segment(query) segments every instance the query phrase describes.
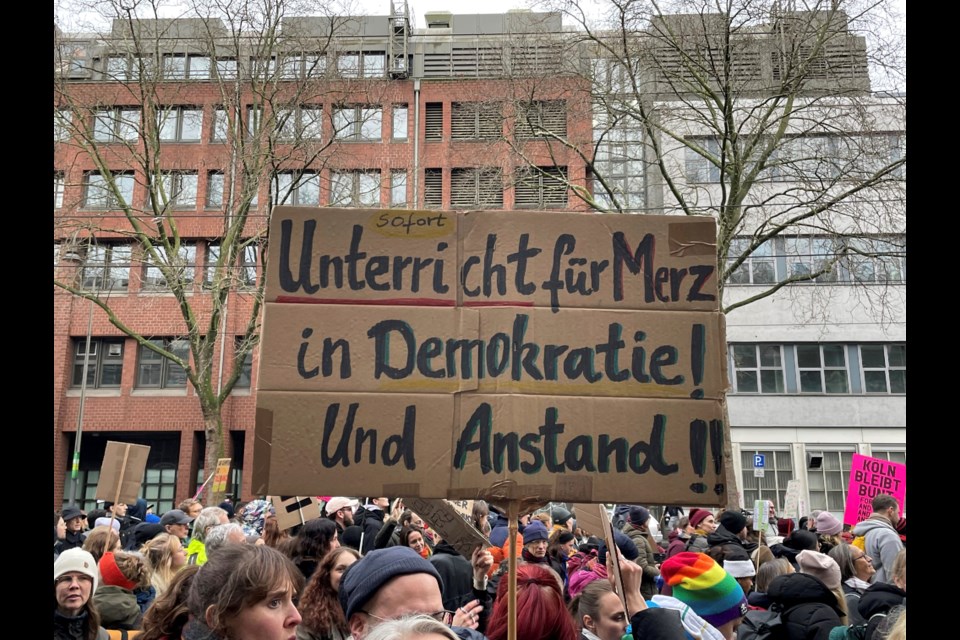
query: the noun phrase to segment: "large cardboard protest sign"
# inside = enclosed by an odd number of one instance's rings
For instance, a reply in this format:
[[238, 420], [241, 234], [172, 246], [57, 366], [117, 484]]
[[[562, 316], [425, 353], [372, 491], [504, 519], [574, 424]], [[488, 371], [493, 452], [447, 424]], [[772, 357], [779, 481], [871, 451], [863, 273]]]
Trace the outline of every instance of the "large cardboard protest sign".
[[882, 459], [853, 454], [851, 465], [843, 523], [854, 525], [869, 517], [872, 512], [872, 501], [875, 496], [881, 493], [892, 495], [900, 506], [901, 513], [905, 513], [906, 483], [906, 465]]
[[278, 527], [282, 530], [286, 530], [296, 526], [321, 517], [321, 510], [318, 498], [311, 496], [292, 496], [286, 497], [270, 496], [276, 515]]
[[279, 207], [273, 213], [260, 364], [254, 471], [254, 491], [288, 494], [318, 493], [488, 500], [635, 501], [722, 504], [726, 489], [723, 474], [723, 396], [727, 387], [724, 324], [717, 300], [715, 222], [710, 218], [559, 213], [335, 210]]
[[95, 496], [96, 500], [134, 504], [138, 499], [150, 450], [149, 446], [112, 441], [108, 441], [106, 445]]

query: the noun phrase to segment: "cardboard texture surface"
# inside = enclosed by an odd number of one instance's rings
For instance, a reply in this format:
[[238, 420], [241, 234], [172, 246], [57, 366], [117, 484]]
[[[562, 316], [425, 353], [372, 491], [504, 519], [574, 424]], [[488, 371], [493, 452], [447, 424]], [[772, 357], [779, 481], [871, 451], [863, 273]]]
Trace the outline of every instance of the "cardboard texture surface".
[[622, 605], [626, 610], [626, 604], [621, 573], [619, 564], [620, 554], [619, 548], [616, 544], [614, 530], [611, 522], [609, 519], [606, 509], [603, 505], [595, 505], [595, 509], [602, 527], [604, 540], [607, 548], [607, 562], [609, 574], [613, 577], [613, 588], [615, 593], [620, 597]]
[[282, 531], [317, 518], [321, 517], [321, 508], [319, 500], [312, 496], [293, 496], [287, 497], [271, 496], [271, 501], [275, 509], [278, 526]]
[[268, 486], [271, 495], [304, 495], [306, 487], [313, 487], [312, 496], [321, 487], [324, 494], [350, 496], [412, 496], [444, 498], [449, 484], [450, 426], [453, 422], [454, 403], [452, 395], [435, 395], [272, 392], [258, 392], [256, 438], [261, 441], [261, 419], [271, 421], [272, 439], [263, 451], [269, 462], [255, 467], [254, 481], [254, 486]]
[[715, 226], [713, 218], [565, 213], [348, 210], [278, 207], [273, 211], [260, 362], [253, 478], [255, 491], [283, 494], [379, 495], [430, 498], [581, 502], [618, 501], [721, 505], [725, 498], [722, 458], [723, 400], [727, 385], [724, 320], [717, 301]]
[[572, 505], [573, 511], [578, 527], [582, 528], [587, 534], [602, 538], [603, 536], [603, 524], [598, 514], [597, 509], [598, 506], [605, 509], [602, 505], [587, 503], [576, 503]]
[[440, 533], [443, 539], [457, 550], [462, 555], [470, 561], [474, 549], [479, 546], [485, 549], [491, 546], [490, 541], [463, 518], [463, 514], [447, 500], [432, 500], [415, 497], [404, 497], [404, 504], [422, 518], [431, 528]]
[[128, 504], [134, 504], [139, 495], [150, 450], [149, 446], [111, 441], [107, 441], [96, 492], [95, 499]]
[[314, 302], [366, 304], [404, 299], [410, 304], [455, 306], [456, 296], [457, 214], [439, 211], [371, 210], [281, 206], [274, 208], [270, 226], [271, 251], [267, 266], [265, 302]]
[[571, 397], [567, 396], [504, 396], [467, 393], [461, 395], [460, 417], [453, 443], [452, 496], [482, 498], [507, 492], [507, 498], [538, 498], [570, 502], [609, 502], [684, 504], [709, 503], [716, 498], [716, 487], [723, 484], [722, 439], [723, 406], [717, 401]]

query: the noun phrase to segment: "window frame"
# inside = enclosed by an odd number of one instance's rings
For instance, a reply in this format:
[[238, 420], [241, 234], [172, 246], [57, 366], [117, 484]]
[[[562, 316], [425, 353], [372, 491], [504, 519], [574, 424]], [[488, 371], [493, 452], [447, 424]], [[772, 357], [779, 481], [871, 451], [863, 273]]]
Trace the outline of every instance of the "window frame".
[[[344, 169], [344, 170], [330, 170], [330, 206], [334, 207], [355, 208], [379, 208], [383, 205], [381, 200], [383, 185], [380, 169]], [[338, 195], [343, 191], [337, 183], [338, 177], [349, 178], [350, 182], [350, 197], [348, 201], [341, 200]], [[368, 176], [372, 177], [377, 184], [369, 189], [364, 189], [363, 178]], [[364, 194], [375, 194], [375, 198], [364, 200]]]
[[[139, 390], [187, 389], [188, 381], [185, 369], [168, 358], [154, 352], [142, 344], [138, 344], [137, 359], [137, 370], [135, 384], [135, 388]], [[178, 338], [159, 338], [153, 337], [146, 340], [152, 343], [160, 342], [161, 348], [185, 360], [189, 366], [190, 354], [190, 347], [188, 339]], [[145, 366], [160, 367], [159, 382], [155, 383], [145, 383], [143, 379]], [[178, 380], [170, 380], [175, 375], [182, 375], [182, 383]], [[145, 364], [144, 357], [146, 353], [151, 358]]]
[[[502, 171], [497, 167], [457, 167], [451, 168], [450, 189], [450, 209], [461, 208], [494, 209], [502, 209], [504, 205]], [[485, 194], [490, 196], [489, 201]]]
[[[211, 170], [207, 172], [206, 181], [206, 190], [204, 200], [204, 208], [208, 210], [219, 210], [223, 208], [226, 194], [225, 173], [221, 170]], [[218, 201], [211, 200], [211, 196], [215, 194], [214, 187], [219, 182], [219, 196]]]
[[[848, 395], [852, 393], [851, 386], [850, 365], [846, 345], [838, 343], [800, 343], [794, 345], [796, 360], [797, 390], [800, 395]], [[801, 348], [806, 350], [817, 347], [820, 363], [818, 367], [801, 365]], [[828, 391], [828, 376], [829, 372], [843, 372], [844, 391]], [[810, 373], [815, 371], [819, 373], [820, 388], [816, 391], [804, 390], [804, 373]], [[843, 357], [843, 366], [834, 365], [828, 366], [824, 349], [830, 349], [837, 348]]]
[[[823, 449], [816, 449], [806, 448], [805, 453], [808, 458], [812, 455], [822, 455], [822, 462], [819, 468], [814, 469], [806, 468], [808, 493], [810, 503], [809, 510], [827, 510], [835, 513], [844, 511], [845, 507], [852, 457], [856, 450], [855, 446], [838, 445]], [[812, 480], [819, 477], [822, 481], [822, 487]], [[818, 503], [821, 493], [823, 497], [823, 503]], [[834, 494], [834, 499], [831, 504], [830, 494]], [[832, 468], [834, 458], [837, 468]], [[828, 472], [833, 481], [828, 480]], [[837, 494], [839, 494], [839, 501], [835, 500]]]
[[[867, 395], [906, 395], [906, 343], [862, 343], [857, 345], [861, 379], [862, 383], [862, 392]], [[864, 347], [871, 348], [881, 347], [885, 364], [881, 367], [866, 365], [864, 357]], [[872, 391], [868, 390], [867, 373], [883, 372], [885, 387], [883, 391]], [[892, 373], [902, 372], [902, 379], [903, 391], [893, 391]], [[892, 348], [902, 348], [903, 352], [903, 365], [890, 363], [895, 359], [890, 356]]]
[[[321, 197], [321, 186], [320, 173], [316, 171], [281, 171], [273, 174], [270, 181], [271, 199], [272, 205], [299, 206], [319, 206]], [[312, 185], [315, 190], [315, 197], [307, 201], [301, 193], [301, 189]], [[289, 180], [289, 184], [285, 185], [280, 183]], [[285, 198], [281, 201], [280, 197], [283, 192]], [[281, 191], [285, 187], [285, 192]]]
[[[553, 166], [519, 167], [514, 186], [514, 207], [518, 209], [533, 210], [562, 209], [567, 207], [569, 202], [569, 188], [565, 185], [568, 172], [568, 166]], [[563, 186], [562, 197], [554, 200], [548, 196], [553, 193], [561, 193], [561, 189], [555, 189], [547, 183], [555, 181], [559, 186]], [[521, 194], [531, 202], [521, 202]], [[532, 202], [532, 195], [536, 195], [536, 203]], [[559, 177], [553, 178], [555, 172]], [[536, 184], [531, 184], [535, 178]]]
[[[141, 110], [137, 107], [130, 107], [117, 106], [107, 108], [97, 109], [93, 111], [92, 137], [95, 142], [101, 144], [135, 144], [139, 140], [141, 120]], [[136, 115], [135, 123], [131, 119], [131, 113]]]
[[[154, 262], [148, 252], [143, 255], [143, 268], [140, 288], [142, 292], [151, 293], [170, 293], [170, 286], [160, 267]], [[196, 281], [196, 251], [197, 245], [193, 243], [181, 243], [180, 250], [182, 265], [175, 265], [177, 269], [182, 269], [182, 275], [181, 279], [184, 283], [184, 290], [191, 290]], [[155, 246], [155, 250], [160, 254], [164, 263], [169, 263], [165, 248], [161, 246]]]
[[58, 210], [63, 208], [65, 189], [65, 177], [63, 171], [54, 171], [54, 209]]
[[[332, 116], [333, 130], [333, 138], [339, 142], [382, 142], [383, 132], [383, 108], [379, 105], [338, 105], [333, 108]], [[376, 136], [366, 135], [365, 128], [371, 123], [375, 123], [376, 131]]]
[[[742, 493], [745, 504], [750, 505], [756, 500], [773, 500], [779, 511], [783, 508], [788, 481], [795, 478], [795, 472], [793, 465], [792, 451], [787, 447], [764, 445], [751, 445], [743, 444], [740, 449], [740, 476], [742, 483]], [[766, 464], [763, 478], [754, 475], [753, 457], [757, 454], [764, 454]], [[773, 492], [773, 498], [763, 492]]]
[[[83, 203], [81, 208], [91, 210], [106, 211], [122, 209], [121, 203], [117, 201], [115, 196], [106, 185], [108, 180], [98, 171], [89, 171], [84, 173], [83, 192]], [[125, 197], [127, 207], [132, 206], [135, 186], [135, 177], [133, 171], [111, 171], [110, 174]], [[95, 187], [103, 191], [103, 204], [91, 203], [91, 187]], [[92, 179], [96, 176], [103, 178], [103, 184], [99, 186], [94, 185]]]
[[[409, 103], [397, 103], [392, 105], [391, 114], [391, 139], [396, 141], [409, 139]], [[402, 120], [402, 126], [399, 126], [398, 120]], [[399, 113], [403, 113], [402, 118], [398, 118]]]
[[[322, 105], [298, 105], [293, 107], [278, 108], [274, 115], [276, 123], [275, 128], [277, 141], [284, 142], [296, 142], [309, 140], [322, 141], [323, 119], [323, 110]], [[291, 125], [293, 129], [291, 133], [290, 129]]]
[[[133, 245], [128, 243], [99, 243], [95, 245], [87, 245], [82, 248], [82, 260], [78, 273], [80, 289], [88, 291], [128, 291], [132, 264]], [[98, 257], [102, 255], [102, 261], [91, 262], [91, 251]], [[102, 274], [90, 273], [96, 270], [102, 270]], [[109, 283], [109, 289], [104, 289], [104, 283]]]
[[[407, 194], [408, 172], [404, 169], [395, 169], [390, 172], [391, 179], [390, 188], [390, 204], [391, 208], [406, 208], [408, 203]], [[398, 194], [403, 196], [398, 198]]]
[[[92, 337], [90, 342], [93, 353], [92, 358], [88, 366], [88, 379], [86, 385], [86, 389], [121, 389], [122, 383], [125, 339], [120, 338]], [[73, 343], [70, 388], [77, 389], [82, 388], [82, 377], [84, 361], [91, 358], [90, 353], [85, 353], [86, 347], [86, 337], [81, 336], [72, 338]], [[105, 371], [108, 367], [117, 369], [117, 383], [104, 382]], [[119, 355], [110, 355], [109, 345], [120, 345]]]
[[[234, 280], [238, 289], [243, 290], [251, 290], [257, 287], [258, 245], [250, 243], [243, 246], [238, 256], [238, 263], [230, 268], [237, 276]], [[221, 245], [217, 242], [208, 242], [206, 248], [204, 261], [202, 286], [207, 289], [211, 287]]]
[[[181, 105], [158, 108], [157, 119], [158, 140], [162, 143], [198, 143], [202, 141], [203, 135], [204, 111], [202, 107]], [[196, 130], [194, 135], [189, 134], [186, 124], [188, 120], [195, 120], [195, 126], [189, 130]], [[172, 129], [172, 135], [168, 132]]]
[[[163, 194], [168, 198], [166, 203], [158, 202], [160, 211], [174, 210], [191, 211], [196, 210], [199, 196], [199, 174], [195, 171], [164, 171], [159, 175], [160, 183], [154, 183], [153, 190], [158, 195], [162, 194], [160, 189], [162, 185]], [[189, 197], [192, 189], [192, 203], [181, 199], [185, 196]], [[186, 181], [188, 189], [183, 188]]]
[[[787, 393], [784, 345], [777, 343], [730, 343], [728, 347], [730, 351], [731, 380], [734, 393], [746, 395], [764, 395], [783, 394]], [[738, 350], [746, 351], [749, 347], [753, 347], [754, 366], [748, 366], [739, 364]], [[755, 374], [756, 390], [743, 390], [740, 373], [751, 373]], [[764, 356], [763, 349], [776, 349], [776, 354], [779, 359], [779, 365], [764, 364]], [[770, 372], [774, 372], [774, 385], [779, 384], [779, 390], [775, 386], [772, 390], [768, 390], [764, 382], [764, 372]]]

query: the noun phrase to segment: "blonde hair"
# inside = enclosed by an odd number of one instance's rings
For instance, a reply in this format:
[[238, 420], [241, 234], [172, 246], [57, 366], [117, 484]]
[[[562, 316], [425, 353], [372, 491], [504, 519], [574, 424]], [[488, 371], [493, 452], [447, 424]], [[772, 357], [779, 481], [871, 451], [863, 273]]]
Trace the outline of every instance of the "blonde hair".
[[904, 606], [895, 622], [892, 626], [887, 636], [886, 640], [906, 640], [906, 609]]
[[900, 550], [895, 559], [891, 568], [890, 576], [897, 586], [904, 590], [906, 567], [906, 546]]
[[165, 592], [178, 570], [173, 567], [174, 553], [183, 548], [180, 540], [176, 536], [165, 533], [161, 533], [145, 543], [140, 550], [145, 558], [151, 581], [156, 590], [158, 596]]
[[847, 605], [846, 598], [841, 588], [839, 589], [830, 589], [831, 592], [837, 600], [838, 608], [842, 610], [842, 615], [840, 615], [840, 621], [843, 626], [849, 626], [849, 610]]

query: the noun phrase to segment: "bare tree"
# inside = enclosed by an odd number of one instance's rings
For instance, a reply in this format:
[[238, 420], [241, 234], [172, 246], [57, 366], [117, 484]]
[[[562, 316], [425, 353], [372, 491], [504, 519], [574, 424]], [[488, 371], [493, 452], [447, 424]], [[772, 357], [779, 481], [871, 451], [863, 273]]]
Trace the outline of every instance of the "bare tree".
[[[829, 325], [830, 300], [862, 306], [865, 314], [883, 323], [902, 313], [904, 283], [905, 233], [905, 94], [871, 92], [871, 75], [888, 88], [905, 85], [903, 61], [889, 3], [852, 0], [812, 0], [797, 10], [794, 3], [763, 0], [679, 0], [675, 2], [609, 0], [600, 4], [578, 0], [545, 0], [537, 5], [561, 12], [577, 26], [568, 36], [566, 65], [527, 82], [524, 89], [531, 96], [562, 74], [586, 79], [580, 88], [568, 89], [562, 97], [568, 112], [593, 121], [592, 139], [586, 141], [519, 107], [520, 124], [546, 145], [549, 159], [575, 153], [589, 168], [584, 181], [554, 171], [553, 182], [597, 211], [712, 216], [718, 221], [718, 278], [721, 311], [729, 313], [766, 299], [787, 300], [796, 322]], [[542, 175], [545, 163], [531, 159], [525, 138], [505, 136], [521, 164]], [[727, 432], [727, 478], [735, 478]], [[845, 284], [850, 286], [790, 286], [815, 283]]]
[[[263, 272], [268, 214], [274, 204], [320, 204], [320, 172], [331, 165], [342, 140], [361, 134], [367, 125], [380, 130], [380, 103], [385, 83], [350, 66], [351, 56], [335, 56], [339, 40], [358, 34], [358, 22], [324, 4], [324, 15], [299, 0], [192, 0], [175, 19], [161, 18], [161, 4], [151, 0], [129, 3], [116, 0], [94, 5], [111, 27], [84, 34], [55, 32], [55, 188], [78, 195], [62, 201], [55, 219], [61, 257], [77, 258], [80, 266], [58, 268], [53, 284], [61, 290], [94, 303], [116, 328], [172, 367], [195, 391], [203, 418], [206, 445], [204, 467], [210, 473], [223, 452], [223, 406], [243, 373], [243, 364], [258, 342], [264, 279], [255, 273]], [[172, 294], [179, 315], [166, 334], [157, 334], [157, 322], [142, 322], [146, 310], [166, 304], [152, 293]], [[134, 303], [115, 293], [139, 275], [140, 294]], [[216, 149], [193, 153], [184, 144], [202, 139], [216, 143]], [[206, 260], [199, 276], [195, 240], [205, 240]], [[328, 57], [339, 62], [335, 76], [325, 67]], [[223, 498], [208, 492], [211, 505]], [[153, 336], [171, 334], [177, 339], [163, 340]], [[268, 181], [266, 202], [259, 196]]]

